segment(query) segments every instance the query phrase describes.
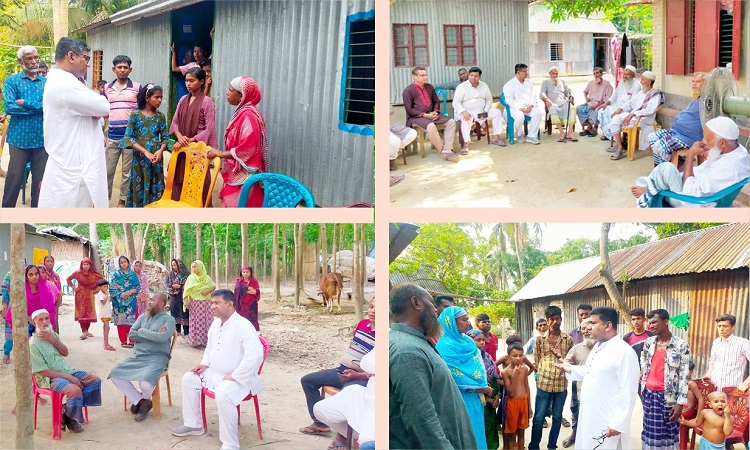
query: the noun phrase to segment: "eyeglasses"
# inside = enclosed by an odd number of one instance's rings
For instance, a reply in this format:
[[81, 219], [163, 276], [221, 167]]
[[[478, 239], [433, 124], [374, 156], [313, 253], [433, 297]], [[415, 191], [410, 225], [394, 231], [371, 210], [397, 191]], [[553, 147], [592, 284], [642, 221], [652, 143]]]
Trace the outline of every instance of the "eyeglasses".
[[87, 62], [85, 63], [89, 63], [91, 56], [82, 54], [83, 53], [78, 53], [70, 52], [73, 53], [77, 56], [81, 57]]
[[601, 446], [607, 438], [606, 434], [606, 430], [603, 430], [600, 436], [592, 438], [593, 439], [597, 441], [599, 443], [591, 450], [595, 450]]

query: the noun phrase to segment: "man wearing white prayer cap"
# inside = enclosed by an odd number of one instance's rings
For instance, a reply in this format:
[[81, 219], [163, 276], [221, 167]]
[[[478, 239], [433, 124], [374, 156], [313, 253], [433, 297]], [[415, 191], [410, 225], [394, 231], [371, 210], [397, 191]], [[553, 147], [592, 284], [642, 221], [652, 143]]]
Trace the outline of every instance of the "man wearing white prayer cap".
[[625, 154], [625, 150], [621, 133], [622, 129], [634, 125], [637, 117], [641, 118], [639, 124], [641, 138], [636, 148], [645, 150], [648, 145], [646, 137], [653, 131], [653, 123], [655, 119], [657, 109], [663, 101], [663, 92], [653, 87], [656, 77], [653, 72], [647, 71], [641, 75], [640, 82], [641, 90], [634, 94], [627, 104], [627, 108], [631, 112], [621, 112], [613, 116], [609, 125], [609, 133], [614, 138], [616, 145], [606, 150], [612, 153], [611, 160], [618, 160]]
[[604, 104], [596, 108], [599, 112], [598, 119], [601, 125], [602, 133], [601, 140], [610, 140], [611, 134], [609, 127], [610, 121], [614, 116], [623, 112], [631, 112], [630, 106], [630, 101], [641, 89], [641, 85], [635, 80], [636, 68], [631, 65], [627, 65], [624, 69], [623, 74], [623, 78], [619, 83], [613, 94], [607, 100]]
[[[750, 156], [745, 147], [738, 143], [739, 128], [732, 119], [723, 116], [709, 120], [703, 128], [704, 140], [695, 142], [688, 152], [683, 174], [671, 162], [664, 162], [655, 167], [648, 177], [639, 177], [636, 181], [636, 185], [631, 187], [631, 192], [637, 201], [639, 207], [646, 207], [652, 197], [662, 190], [667, 190], [695, 197], [706, 197], [750, 177]], [[668, 198], [671, 206], [714, 207], [715, 203], [700, 205], [691, 204]], [[704, 157], [706, 161], [693, 168], [694, 156]]]
[[555, 125], [560, 133], [559, 142], [563, 142], [567, 139], [575, 142], [577, 139], [574, 134], [575, 119], [577, 114], [576, 106], [570, 100], [572, 93], [565, 81], [559, 78], [559, 68], [556, 66], [552, 66], [549, 71], [550, 78], [543, 81], [540, 91], [540, 97], [548, 109], [551, 122]]

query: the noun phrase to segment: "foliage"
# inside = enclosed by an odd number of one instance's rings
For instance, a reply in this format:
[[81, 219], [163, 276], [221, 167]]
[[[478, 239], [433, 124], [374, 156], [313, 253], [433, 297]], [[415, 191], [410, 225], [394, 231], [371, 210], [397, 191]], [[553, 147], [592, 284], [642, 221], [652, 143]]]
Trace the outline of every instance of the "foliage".
[[686, 233], [699, 230], [723, 225], [725, 223], [647, 223], [646, 226], [653, 229], [656, 233], [659, 239], [661, 239]]
[[565, 20], [570, 17], [588, 17], [598, 12], [602, 12], [606, 14], [613, 14], [622, 11], [622, 6], [626, 0], [546, 0], [542, 3], [551, 11], [551, 21], [558, 22]]
[[103, 11], [110, 15], [122, 10], [129, 8], [143, 2], [145, 0], [75, 0], [70, 3], [80, 7], [91, 15], [95, 15]]
[[501, 319], [510, 319], [512, 326], [515, 321], [515, 303], [509, 302], [486, 302], [470, 309], [469, 312], [472, 317], [476, 317], [477, 314], [484, 313], [488, 315], [494, 324], [500, 323]]

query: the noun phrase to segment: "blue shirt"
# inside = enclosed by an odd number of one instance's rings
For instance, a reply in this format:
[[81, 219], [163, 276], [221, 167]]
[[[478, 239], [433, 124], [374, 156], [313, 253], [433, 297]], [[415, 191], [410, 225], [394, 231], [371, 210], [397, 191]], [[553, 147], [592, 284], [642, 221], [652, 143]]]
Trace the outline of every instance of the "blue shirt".
[[680, 112], [673, 123], [672, 130], [672, 134], [683, 142], [689, 147], [695, 142], [703, 140], [703, 131], [700, 119], [699, 108], [700, 97], [698, 99], [691, 101], [687, 108]]
[[[43, 125], [43, 114], [42, 105], [44, 86], [47, 79], [39, 75], [33, 80], [29, 79], [25, 72], [9, 76], [6, 80], [4, 87], [4, 101], [6, 113], [13, 118], [10, 121], [7, 136], [7, 142], [11, 145], [23, 149], [44, 148]], [[24, 105], [20, 106], [15, 103], [19, 99], [24, 99]]]

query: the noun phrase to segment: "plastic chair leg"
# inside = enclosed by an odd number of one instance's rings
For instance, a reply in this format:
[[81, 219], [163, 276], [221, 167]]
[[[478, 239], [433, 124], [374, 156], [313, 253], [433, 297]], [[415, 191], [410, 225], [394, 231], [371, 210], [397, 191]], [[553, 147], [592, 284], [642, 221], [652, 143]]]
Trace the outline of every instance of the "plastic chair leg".
[[156, 418], [161, 418], [160, 405], [160, 379], [156, 385], [151, 397], [154, 416]]
[[171, 392], [169, 375], [168, 374], [164, 377], [166, 378], [166, 382], [168, 395], [168, 402], [169, 406], [172, 406], [171, 396]]
[[201, 394], [201, 409], [203, 425], [204, 432], [207, 432], [207, 421], [206, 417], [205, 400], [205, 395], [202, 391]]
[[254, 399], [255, 412], [256, 416], [256, 421], [259, 437], [262, 441], [263, 440], [262, 429], [260, 415], [259, 406], [259, 402], [257, 396], [255, 396]]
[[51, 400], [52, 406], [52, 414], [53, 440], [57, 440], [61, 439], [62, 413], [62, 397], [57, 395], [53, 395]]

